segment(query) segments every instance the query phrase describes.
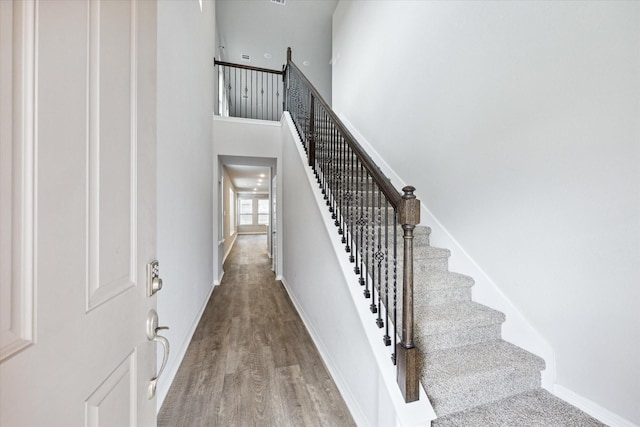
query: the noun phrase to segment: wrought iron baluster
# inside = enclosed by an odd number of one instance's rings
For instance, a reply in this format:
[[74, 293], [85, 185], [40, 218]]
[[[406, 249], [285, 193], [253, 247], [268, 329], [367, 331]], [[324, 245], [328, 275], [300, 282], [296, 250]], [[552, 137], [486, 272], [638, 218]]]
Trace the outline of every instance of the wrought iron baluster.
[[353, 222], [355, 207], [354, 208], [355, 200], [354, 178], [353, 161], [353, 152], [350, 146], [345, 142], [347, 149], [347, 161], [346, 166], [348, 173], [347, 187], [348, 191], [347, 196], [347, 208], [348, 216], [346, 222], [346, 233], [347, 239], [345, 251], [349, 254], [349, 261], [353, 263], [354, 259], [352, 252], [353, 242]]
[[337, 199], [336, 202], [338, 206], [335, 224], [338, 228], [338, 234], [342, 236], [342, 244], [344, 239], [342, 224], [343, 212], [343, 200], [344, 190], [343, 186], [344, 172], [344, 148], [341, 139], [340, 133], [336, 130], [336, 137], [338, 153], [337, 173], [336, 192]]
[[393, 217], [393, 290], [393, 305], [392, 309], [393, 323], [393, 352], [391, 358], [394, 365], [396, 364], [396, 353], [398, 329], [397, 318], [397, 227], [398, 221], [397, 214], [397, 210], [398, 209], [394, 208]]
[[369, 250], [370, 244], [370, 239], [371, 207], [371, 197], [372, 193], [369, 191], [371, 186], [370, 176], [368, 171], [366, 171], [366, 178], [365, 182], [367, 191], [366, 192], [366, 199], [365, 206], [367, 218], [365, 226], [365, 232], [364, 263], [363, 273], [365, 282], [365, 287], [364, 294], [366, 298], [371, 298], [371, 293], [369, 287], [369, 279], [371, 274]]
[[376, 258], [377, 262], [377, 285], [378, 307], [378, 316], [376, 323], [380, 329], [382, 328], [384, 323], [382, 316], [382, 263], [383, 259], [382, 242], [382, 234], [381, 230], [382, 220], [382, 193], [379, 187], [378, 189], [377, 206], [377, 246]]
[[379, 197], [379, 188], [376, 183], [373, 198], [373, 202], [370, 208], [372, 213], [371, 230], [371, 256], [372, 264], [371, 268], [372, 282], [371, 288], [372, 294], [372, 302], [370, 306], [372, 313], [379, 313], [378, 306], [376, 302], [376, 297], [379, 301], [379, 261], [377, 255], [376, 249], [378, 249], [376, 241], [376, 226], [379, 219], [379, 213], [377, 209], [377, 200]]
[[385, 196], [384, 203], [384, 301], [385, 315], [384, 317], [386, 322], [385, 329], [385, 333], [383, 340], [386, 346], [390, 346], [391, 342], [389, 332], [390, 315], [389, 304], [389, 206], [390, 208], [388, 200]]
[[359, 190], [359, 207], [358, 228], [358, 232], [356, 237], [357, 249], [355, 252], [356, 259], [355, 263], [354, 272], [360, 276], [359, 280], [361, 285], [363, 285], [362, 273], [363, 269], [362, 260], [364, 224], [365, 222], [364, 201], [365, 197], [364, 186], [364, 179], [363, 166], [361, 162], [357, 161], [358, 180]]

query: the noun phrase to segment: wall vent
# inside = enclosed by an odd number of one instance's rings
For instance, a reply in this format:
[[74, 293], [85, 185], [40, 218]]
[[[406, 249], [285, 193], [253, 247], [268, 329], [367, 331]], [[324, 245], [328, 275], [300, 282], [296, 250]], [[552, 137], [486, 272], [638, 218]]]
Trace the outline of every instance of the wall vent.
[[272, 3], [278, 4], [284, 6], [286, 4], [286, 0], [271, 0]]
[[246, 54], [242, 54], [241, 56], [241, 60], [244, 61], [250, 62], [251, 58], [250, 60], [250, 55]]

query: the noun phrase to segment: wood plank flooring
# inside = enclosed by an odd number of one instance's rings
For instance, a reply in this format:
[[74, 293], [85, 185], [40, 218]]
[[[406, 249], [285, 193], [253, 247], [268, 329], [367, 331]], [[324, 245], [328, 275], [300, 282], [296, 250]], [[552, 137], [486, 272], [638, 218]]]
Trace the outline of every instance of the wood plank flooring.
[[158, 426], [234, 426], [355, 426], [354, 422], [335, 384], [329, 375], [314, 344], [281, 283], [275, 280], [267, 254], [265, 235], [240, 235], [225, 264], [225, 274], [221, 284], [214, 291], [158, 416]]

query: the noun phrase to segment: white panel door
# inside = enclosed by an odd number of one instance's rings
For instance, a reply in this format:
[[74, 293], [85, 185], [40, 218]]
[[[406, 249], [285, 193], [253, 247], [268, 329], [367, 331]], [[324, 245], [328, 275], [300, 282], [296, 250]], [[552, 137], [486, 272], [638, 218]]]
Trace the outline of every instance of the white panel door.
[[101, 0], [0, 0], [0, 138], [0, 226], [1, 332], [0, 351], [0, 424], [4, 427], [52, 426], [89, 426], [112, 427], [155, 425], [156, 400], [147, 396], [150, 379], [156, 375], [156, 344], [147, 338], [146, 317], [156, 305], [156, 297], [146, 296], [146, 265], [155, 258], [156, 245], [156, 14], [155, 1]]

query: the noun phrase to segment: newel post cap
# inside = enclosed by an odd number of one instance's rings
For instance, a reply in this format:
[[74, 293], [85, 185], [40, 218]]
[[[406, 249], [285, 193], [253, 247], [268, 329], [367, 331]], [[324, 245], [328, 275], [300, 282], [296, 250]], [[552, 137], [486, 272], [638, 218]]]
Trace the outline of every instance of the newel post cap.
[[399, 206], [398, 223], [405, 225], [417, 225], [420, 221], [420, 202], [414, 194], [415, 187], [411, 186], [406, 186], [402, 189], [404, 193]]

